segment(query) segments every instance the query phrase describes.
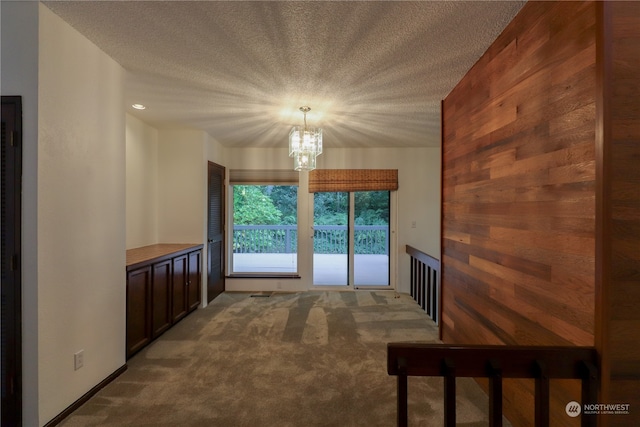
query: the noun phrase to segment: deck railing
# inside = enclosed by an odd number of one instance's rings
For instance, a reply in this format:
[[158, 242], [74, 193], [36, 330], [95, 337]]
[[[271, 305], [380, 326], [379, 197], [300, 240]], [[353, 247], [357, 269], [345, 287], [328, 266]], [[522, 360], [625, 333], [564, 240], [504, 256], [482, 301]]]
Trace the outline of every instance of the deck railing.
[[433, 257], [417, 249], [407, 245], [406, 252], [411, 256], [410, 293], [415, 300], [436, 324], [440, 325], [440, 303], [441, 295], [440, 272], [440, 261]]
[[[589, 347], [542, 347], [520, 346], [452, 346], [440, 344], [392, 343], [387, 347], [388, 359], [388, 374], [397, 376], [397, 426], [404, 427], [408, 425], [407, 385], [409, 376], [444, 376], [444, 425], [448, 427], [456, 426], [456, 377], [489, 378], [489, 426], [494, 427], [502, 426], [502, 378], [526, 378], [535, 379], [535, 427], [545, 427], [549, 425], [549, 379], [578, 379], [582, 381], [582, 393], [581, 402], [584, 408], [597, 402], [598, 373], [597, 354], [596, 349]], [[580, 414], [582, 427], [596, 427], [597, 416], [584, 413]], [[573, 410], [577, 413], [581, 409], [568, 407], [567, 411]]]
[[297, 253], [297, 225], [234, 225], [233, 230], [233, 253]]
[[[297, 225], [233, 225], [233, 245], [234, 253], [297, 253]], [[355, 249], [355, 254], [389, 254], [389, 227], [385, 225], [376, 225], [372, 226], [356, 225], [354, 229]], [[346, 253], [348, 241], [348, 227], [343, 225], [315, 225], [314, 230], [314, 252], [318, 254], [325, 254]]]

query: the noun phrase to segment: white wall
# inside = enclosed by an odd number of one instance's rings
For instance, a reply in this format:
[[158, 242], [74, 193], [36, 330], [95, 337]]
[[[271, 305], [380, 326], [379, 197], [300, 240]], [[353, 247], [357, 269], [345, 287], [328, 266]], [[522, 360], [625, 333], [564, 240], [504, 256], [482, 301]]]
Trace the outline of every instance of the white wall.
[[207, 134], [206, 137], [206, 155], [207, 161], [210, 161], [222, 166], [227, 165], [227, 149], [223, 146], [214, 138]]
[[126, 114], [126, 155], [127, 175], [126, 179], [127, 199], [126, 207], [127, 235], [127, 249], [158, 243], [201, 243], [206, 240], [207, 198], [207, 162], [211, 161], [224, 166], [225, 160], [225, 149], [221, 144], [204, 132], [190, 129], [159, 130], [135, 117]]
[[[208, 160], [224, 166], [226, 157], [226, 149], [217, 141], [203, 131], [184, 129], [165, 129], [159, 130], [130, 115], [127, 115], [126, 152], [127, 176], [126, 182], [127, 194], [126, 220], [127, 224], [127, 249], [158, 243], [206, 243], [207, 223], [207, 189], [208, 185], [207, 168]], [[206, 305], [206, 267], [207, 246], [203, 245], [203, 305]]]
[[[397, 289], [401, 292], [409, 292], [409, 259], [404, 246], [408, 244], [439, 258], [440, 242], [440, 148], [399, 148], [351, 149], [327, 148], [318, 159], [318, 169], [370, 168], [377, 169], [398, 169], [399, 188], [397, 192], [397, 243], [394, 255], [397, 261]], [[292, 169], [292, 160], [288, 156], [286, 148], [272, 149], [228, 149], [227, 154], [228, 169]], [[226, 279], [227, 290], [276, 290], [280, 281], [280, 289], [289, 290], [305, 290], [311, 286], [310, 264], [306, 259], [311, 257], [303, 242], [299, 257], [299, 270], [302, 280], [234, 279]], [[307, 190], [307, 173], [301, 173], [300, 185], [299, 226], [303, 228], [309, 227], [308, 215], [309, 197]], [[301, 232], [301, 243], [304, 236]], [[413, 221], [416, 226], [412, 228]]]
[[[38, 173], [38, 241], [39, 423], [45, 424], [101, 381], [125, 364], [125, 173], [125, 118], [123, 88], [124, 71], [116, 62], [41, 4], [40, 11]], [[84, 367], [74, 372], [74, 353], [84, 349]]]
[[135, 117], [127, 114], [126, 119], [126, 245], [127, 249], [145, 246], [158, 243], [158, 130]]
[[204, 243], [203, 225], [205, 221], [206, 187], [206, 166], [207, 136], [205, 132], [196, 130], [160, 130], [158, 141], [158, 237], [160, 243]]
[[1, 69], [0, 88], [2, 95], [22, 96], [23, 119], [22, 152], [23, 156], [22, 199], [22, 304], [23, 404], [23, 426], [33, 426], [38, 424], [38, 336], [38, 258], [37, 254], [38, 234], [37, 220], [38, 196], [37, 180], [38, 148], [38, 43], [39, 2], [13, 2], [1, 1], [0, 5], [1, 23], [0, 28], [1, 52]]

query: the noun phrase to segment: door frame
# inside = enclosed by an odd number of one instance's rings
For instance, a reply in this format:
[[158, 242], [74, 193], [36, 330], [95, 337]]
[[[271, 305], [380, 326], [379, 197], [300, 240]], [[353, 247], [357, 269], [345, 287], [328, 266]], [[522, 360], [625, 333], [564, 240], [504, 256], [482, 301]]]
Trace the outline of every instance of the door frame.
[[3, 239], [1, 264], [2, 276], [2, 299], [7, 303], [2, 312], [3, 333], [1, 339], [5, 344], [12, 343], [8, 348], [2, 348], [1, 366], [2, 374], [2, 425], [21, 425], [22, 421], [22, 331], [21, 325], [22, 313], [21, 256], [22, 152], [22, 96], [1, 96], [2, 123], [7, 126], [7, 136], [2, 147], [3, 164], [2, 171], [2, 197], [6, 210], [2, 212], [2, 235]]

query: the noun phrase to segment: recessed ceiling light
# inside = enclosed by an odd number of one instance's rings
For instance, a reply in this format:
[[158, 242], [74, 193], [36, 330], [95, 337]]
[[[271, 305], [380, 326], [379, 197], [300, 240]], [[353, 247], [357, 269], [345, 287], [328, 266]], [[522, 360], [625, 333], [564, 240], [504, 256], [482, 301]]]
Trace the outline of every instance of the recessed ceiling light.
[[132, 107], [135, 109], [142, 110], [147, 109], [145, 108], [147, 107], [142, 104], [132, 104]]

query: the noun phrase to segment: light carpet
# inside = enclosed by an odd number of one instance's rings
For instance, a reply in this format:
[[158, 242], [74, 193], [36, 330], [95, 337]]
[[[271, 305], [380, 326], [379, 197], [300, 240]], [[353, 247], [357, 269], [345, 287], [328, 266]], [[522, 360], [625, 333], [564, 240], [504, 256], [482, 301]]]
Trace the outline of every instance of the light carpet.
[[[63, 427], [88, 426], [262, 426], [295, 427], [318, 426], [394, 426], [396, 422], [396, 377], [388, 376], [386, 368], [386, 343], [402, 341], [437, 342], [437, 327], [408, 295], [399, 295], [392, 291], [272, 293], [271, 294], [223, 293], [204, 309], [198, 309], [128, 361], [128, 370], [103, 389], [61, 423]], [[443, 424], [442, 382], [441, 378], [409, 378], [409, 416], [411, 426], [438, 426]], [[487, 426], [487, 396], [471, 379], [458, 379], [457, 414], [458, 426]]]

